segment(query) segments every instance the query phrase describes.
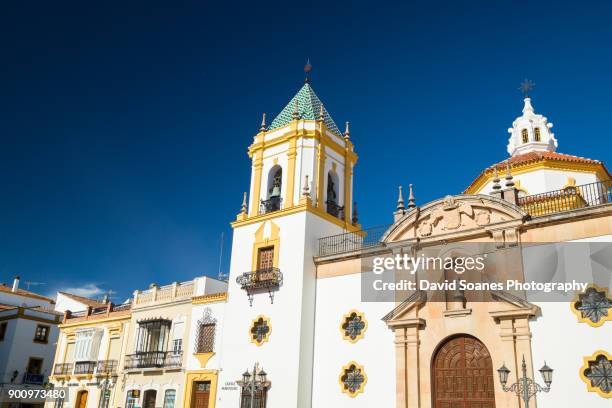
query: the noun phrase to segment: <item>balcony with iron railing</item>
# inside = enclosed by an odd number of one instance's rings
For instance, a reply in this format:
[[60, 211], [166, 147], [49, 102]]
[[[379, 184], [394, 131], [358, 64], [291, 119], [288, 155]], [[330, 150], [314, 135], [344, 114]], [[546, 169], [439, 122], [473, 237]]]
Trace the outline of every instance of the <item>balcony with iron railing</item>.
[[154, 368], [161, 369], [180, 368], [182, 365], [182, 358], [183, 354], [182, 351], [151, 351], [149, 352], [138, 352], [126, 356], [125, 368], [129, 370], [150, 369]]
[[261, 200], [259, 213], [264, 214], [280, 210], [281, 209], [282, 201], [282, 197], [278, 196], [273, 196], [266, 200]]
[[97, 362], [96, 371], [96, 375], [102, 375], [115, 374], [117, 371], [117, 367], [118, 363], [117, 360], [100, 360]]
[[74, 369], [73, 374], [76, 375], [80, 375], [93, 374], [96, 367], [97, 363], [96, 361], [79, 361], [74, 363]]
[[250, 303], [252, 304], [254, 294], [262, 292], [268, 292], [271, 300], [273, 303], [274, 292], [279, 289], [283, 282], [283, 273], [277, 268], [272, 267], [248, 272], [246, 272], [237, 277], [236, 281], [247, 294]]
[[[612, 179], [588, 184], [567, 187], [563, 189], [538, 194], [519, 197], [516, 203], [530, 218], [534, 218], [565, 213], [586, 208], [592, 208], [605, 205], [612, 204]], [[339, 234], [318, 239], [318, 251], [317, 256], [321, 257], [342, 254], [379, 246], [383, 246], [381, 239], [391, 225], [385, 225], [357, 231]]]
[[53, 374], [55, 376], [68, 376], [72, 374], [73, 368], [73, 364], [71, 363], [59, 363], [54, 365]]
[[44, 384], [45, 377], [43, 374], [25, 373], [24, 372], [23, 380], [23, 384], [40, 385]]
[[569, 186], [562, 189], [538, 194], [530, 195], [518, 198], [518, 205], [532, 217], [546, 216], [552, 214], [575, 210], [587, 207], [592, 207], [612, 203], [612, 180], [608, 180], [576, 186]]

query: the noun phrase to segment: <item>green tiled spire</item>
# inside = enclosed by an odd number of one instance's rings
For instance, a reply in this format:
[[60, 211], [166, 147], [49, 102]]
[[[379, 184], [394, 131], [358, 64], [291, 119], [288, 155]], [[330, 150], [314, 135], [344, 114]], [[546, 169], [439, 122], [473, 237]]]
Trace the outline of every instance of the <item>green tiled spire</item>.
[[[270, 130], [279, 128], [290, 123], [293, 119], [293, 114], [295, 110], [296, 99], [300, 119], [315, 120], [319, 119], [320, 112], [322, 103], [308, 82], [303, 85], [303, 87], [298, 92], [272, 122], [269, 128]], [[341, 132], [323, 105], [324, 123], [331, 132], [339, 136], [342, 136]]]

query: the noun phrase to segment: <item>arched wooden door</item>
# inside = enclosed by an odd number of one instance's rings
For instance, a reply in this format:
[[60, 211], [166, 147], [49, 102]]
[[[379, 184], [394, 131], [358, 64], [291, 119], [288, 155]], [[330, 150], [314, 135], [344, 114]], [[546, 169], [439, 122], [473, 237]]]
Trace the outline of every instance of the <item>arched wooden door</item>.
[[494, 383], [492, 360], [486, 347], [477, 339], [468, 335], [460, 335], [447, 340], [440, 346], [433, 359], [432, 376], [434, 380], [433, 401], [433, 408], [495, 408]]
[[77, 395], [77, 399], [75, 407], [78, 408], [86, 408], [87, 404], [88, 395], [88, 391], [80, 391]]

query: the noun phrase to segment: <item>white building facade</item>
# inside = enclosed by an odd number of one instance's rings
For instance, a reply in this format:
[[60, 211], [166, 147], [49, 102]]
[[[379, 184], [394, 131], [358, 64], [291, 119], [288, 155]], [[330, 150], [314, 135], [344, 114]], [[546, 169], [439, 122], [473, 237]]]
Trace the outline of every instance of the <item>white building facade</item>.
[[[11, 287], [0, 285], [0, 407], [9, 407], [11, 403], [7, 398], [7, 392], [12, 389], [43, 389], [52, 370], [54, 352], [59, 332], [58, 327], [61, 317], [59, 313], [54, 312], [54, 300], [19, 288], [20, 278], [16, 277]], [[32, 406], [42, 406], [41, 402]]]

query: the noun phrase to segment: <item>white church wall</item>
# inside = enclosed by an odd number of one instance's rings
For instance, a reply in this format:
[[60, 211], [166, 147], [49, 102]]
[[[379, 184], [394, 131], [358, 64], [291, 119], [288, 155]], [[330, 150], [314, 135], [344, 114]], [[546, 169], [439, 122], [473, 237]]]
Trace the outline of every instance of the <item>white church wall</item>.
[[[612, 324], [608, 322], [599, 327], [592, 327], [584, 322], [579, 322], [577, 316], [572, 312], [569, 302], [535, 302], [541, 309], [541, 316], [531, 321], [530, 325], [532, 333], [532, 348], [534, 359], [534, 368], [539, 368], [545, 362], [554, 369], [554, 374], [551, 392], [538, 396], [538, 407], [543, 408], [554, 408], [562, 406], [587, 406], [597, 408], [609, 407], [610, 401], [600, 397], [597, 393], [587, 391], [587, 384], [583, 382], [580, 376], [580, 370], [584, 364], [583, 358], [588, 357], [599, 350], [605, 350], [609, 352], [612, 344]], [[612, 235], [590, 238], [570, 242], [612, 242]], [[592, 272], [590, 268], [580, 270], [580, 276], [591, 276]], [[579, 264], [586, 268], [589, 264], [575, 260]], [[564, 254], [569, 258], [573, 254]], [[541, 383], [541, 378], [536, 379]], [[571, 259], [566, 260], [571, 263]]]
[[[234, 229], [229, 285], [229, 292], [222, 344], [225, 351], [220, 363], [223, 368], [220, 374], [217, 403], [219, 407], [235, 407], [239, 402], [240, 390], [235, 383], [246, 369], [252, 370], [253, 364], [258, 361], [266, 371], [272, 384], [268, 400], [269, 408], [292, 406], [297, 406], [300, 341], [301, 341], [301, 318], [300, 314], [303, 290], [303, 282], [300, 278], [304, 262], [304, 247], [305, 213], [298, 213], [287, 216], [276, 218], [272, 221], [280, 228], [279, 267], [284, 277], [283, 285], [275, 292], [273, 305], [267, 293], [255, 294], [252, 307], [245, 293], [236, 282], [236, 278], [241, 274], [252, 270], [252, 253], [255, 232], [261, 224], [253, 224]], [[272, 329], [268, 341], [259, 346], [251, 342], [249, 330], [253, 322], [260, 314], [268, 318]]]
[[[361, 274], [354, 274], [317, 280], [315, 352], [313, 395], [313, 407], [331, 406], [336, 407], [395, 407], [395, 371], [395, 349], [393, 333], [381, 319], [386, 314], [396, 305], [392, 303], [382, 302], [361, 302]], [[343, 367], [353, 360], [363, 366], [367, 379], [364, 391], [353, 398], [342, 392], [339, 377]], [[343, 338], [340, 328], [343, 316], [353, 309], [363, 313], [368, 324], [364, 337], [353, 344]]]

